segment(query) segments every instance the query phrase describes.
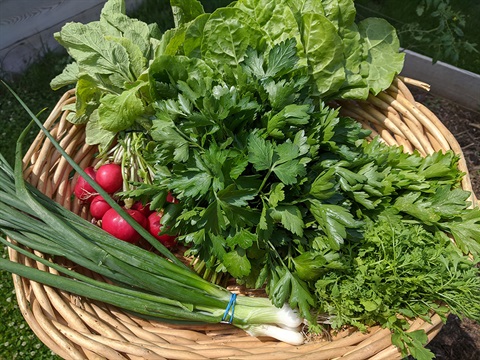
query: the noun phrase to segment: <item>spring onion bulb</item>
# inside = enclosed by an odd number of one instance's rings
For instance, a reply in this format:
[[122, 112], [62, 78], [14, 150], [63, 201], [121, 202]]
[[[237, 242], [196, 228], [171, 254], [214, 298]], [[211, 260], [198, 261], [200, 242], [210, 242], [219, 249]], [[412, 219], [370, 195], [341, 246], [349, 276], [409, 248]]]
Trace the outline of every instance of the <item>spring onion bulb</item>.
[[252, 325], [244, 327], [244, 330], [249, 334], [256, 337], [265, 336], [272, 337], [286, 343], [293, 345], [300, 345], [304, 343], [304, 337], [298, 329], [292, 328], [286, 328], [278, 326], [266, 324], [260, 325]]

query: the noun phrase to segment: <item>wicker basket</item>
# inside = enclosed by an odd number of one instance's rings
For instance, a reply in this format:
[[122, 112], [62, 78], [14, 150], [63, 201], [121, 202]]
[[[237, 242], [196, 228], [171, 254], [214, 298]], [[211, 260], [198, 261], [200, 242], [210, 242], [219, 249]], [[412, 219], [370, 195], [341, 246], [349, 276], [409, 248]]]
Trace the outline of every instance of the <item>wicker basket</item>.
[[[70, 294], [14, 275], [14, 282], [18, 303], [24, 317], [37, 336], [52, 350], [64, 359], [260, 359], [390, 359], [401, 359], [400, 351], [392, 345], [390, 330], [372, 326], [366, 334], [349, 328], [322, 338], [311, 339], [301, 346], [294, 346], [265, 338], [255, 338], [230, 325], [178, 326], [140, 319], [109, 305]], [[427, 87], [422, 83], [409, 79], [397, 78], [388, 90], [363, 102], [342, 102], [342, 113], [357, 119], [367, 128], [372, 129], [372, 136], [379, 135], [386, 143], [403, 145], [407, 152], [417, 150], [424, 155], [442, 149], [452, 149], [461, 156], [461, 149], [453, 136], [430, 110], [415, 101], [406, 84]], [[43, 192], [75, 213], [87, 218], [87, 212], [78, 202], [72, 199], [71, 168], [41, 132], [31, 146], [24, 159], [26, 179]], [[60, 100], [44, 124], [60, 142], [77, 163], [84, 167], [91, 163], [98, 149], [85, 145], [83, 126], [72, 126], [66, 119], [68, 112], [62, 107], [75, 102], [74, 91], [68, 91]], [[434, 315], [432, 324], [417, 318], [411, 325], [411, 330], [424, 329], [430, 340], [441, 330], [442, 322], [438, 315]], [[10, 249], [10, 259], [46, 271], [55, 271], [31, 260]], [[459, 166], [467, 174], [461, 185], [465, 190], [472, 191], [465, 161], [462, 156]], [[472, 192], [471, 200], [474, 204], [476, 199]]]

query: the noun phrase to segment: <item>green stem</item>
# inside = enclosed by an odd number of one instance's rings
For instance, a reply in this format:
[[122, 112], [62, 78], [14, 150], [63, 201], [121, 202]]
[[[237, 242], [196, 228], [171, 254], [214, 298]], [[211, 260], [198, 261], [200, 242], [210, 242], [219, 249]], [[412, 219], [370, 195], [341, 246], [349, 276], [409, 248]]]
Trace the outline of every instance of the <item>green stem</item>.
[[[181, 261], [156, 239], [145, 229], [139, 224], [118, 204], [89, 176], [83, 170], [64, 150], [56, 140], [40, 121], [20, 98], [7, 84], [1, 81], [9, 90], [19, 102], [29, 115], [55, 147], [73, 168], [76, 171], [95, 189], [116, 212], [124, 218], [126, 222], [130, 225], [157, 250], [163, 255], [179, 266], [186, 267]], [[17, 142], [15, 164], [15, 177], [17, 181], [17, 190], [29, 197], [23, 189], [26, 186], [22, 185], [23, 179], [22, 146], [22, 142], [25, 138], [32, 123], [30, 123], [20, 136]]]
[[[0, 269], [4, 270], [46, 285], [77, 295], [104, 302], [121, 308], [130, 311], [144, 315], [156, 317], [160, 319], [164, 319], [194, 321], [215, 323], [219, 322], [218, 316], [214, 317], [204, 312], [196, 312], [184, 309], [182, 306], [171, 305], [171, 300], [137, 291], [122, 288], [91, 279], [87, 280], [72, 279], [53, 274], [16, 263], [6, 259], [0, 258]], [[64, 268], [58, 267], [58, 270], [73, 275]], [[40, 262], [42, 258], [32, 257]], [[80, 279], [79, 273], [75, 276]]]

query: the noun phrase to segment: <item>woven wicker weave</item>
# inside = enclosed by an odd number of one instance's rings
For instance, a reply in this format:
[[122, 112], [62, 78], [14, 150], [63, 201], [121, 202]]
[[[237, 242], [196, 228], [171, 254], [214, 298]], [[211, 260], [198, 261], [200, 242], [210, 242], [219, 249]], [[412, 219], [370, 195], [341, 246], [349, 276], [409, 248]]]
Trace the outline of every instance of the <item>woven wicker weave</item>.
[[[324, 338], [311, 339], [301, 346], [293, 346], [266, 338], [260, 339], [249, 336], [241, 330], [225, 324], [198, 326], [178, 326], [140, 319], [111, 306], [66, 293], [14, 275], [14, 281], [18, 303], [24, 317], [37, 336], [52, 350], [64, 359], [282, 359], [389, 359], [401, 359], [399, 351], [391, 343], [390, 330], [372, 326], [367, 334], [348, 329]], [[428, 85], [409, 79], [397, 78], [388, 90], [363, 102], [342, 102], [342, 113], [360, 121], [363, 126], [372, 130], [372, 136], [379, 135], [386, 143], [403, 145], [406, 152], [417, 150], [423, 155], [442, 149], [451, 149], [462, 155], [461, 149], [453, 136], [430, 110], [415, 101], [406, 84], [424, 87]], [[44, 193], [77, 214], [87, 217], [85, 209], [76, 201], [72, 199], [71, 168], [41, 132], [34, 141], [25, 157], [25, 178]], [[60, 142], [69, 154], [83, 167], [91, 164], [97, 148], [85, 145], [83, 127], [71, 125], [66, 119], [68, 112], [63, 110], [64, 105], [75, 103], [74, 91], [68, 91], [60, 100], [44, 124]], [[424, 329], [430, 340], [440, 331], [442, 324], [439, 315], [434, 315], [432, 324], [418, 319], [411, 324], [411, 330]], [[10, 258], [15, 261], [50, 272], [55, 271], [10, 250]], [[463, 156], [458, 167], [467, 174], [461, 185], [465, 190], [472, 191], [466, 165]], [[79, 270], [75, 264], [63, 264]], [[472, 192], [471, 200], [475, 203], [476, 199]]]

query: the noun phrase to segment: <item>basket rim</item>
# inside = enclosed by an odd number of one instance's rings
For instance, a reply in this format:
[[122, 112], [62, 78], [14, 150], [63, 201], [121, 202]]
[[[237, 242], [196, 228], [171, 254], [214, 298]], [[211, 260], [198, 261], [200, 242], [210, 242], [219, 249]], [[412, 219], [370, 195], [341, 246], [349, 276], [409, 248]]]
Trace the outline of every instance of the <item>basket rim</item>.
[[[300, 346], [292, 346], [263, 339], [254, 339], [244, 333], [223, 324], [195, 329], [163, 324], [134, 317], [108, 305], [84, 299], [13, 275], [18, 304], [25, 319], [36, 335], [53, 351], [65, 359], [88, 359], [102, 356], [109, 359], [124, 358], [165, 358], [172, 359], [191, 358], [230, 358], [247, 359], [256, 357], [282, 359], [307, 358], [331, 358], [348, 359], [367, 358], [379, 360], [400, 358], [400, 352], [391, 342], [390, 331], [373, 326], [367, 335], [349, 328], [340, 332], [329, 341], [315, 339]], [[356, 118], [366, 128], [372, 130], [372, 136], [379, 135], [388, 144], [404, 145], [405, 151], [418, 151], [424, 155], [440, 149], [451, 149], [460, 156], [459, 167], [465, 175], [461, 185], [464, 190], [470, 191], [471, 206], [477, 206], [477, 198], [473, 192], [468, 170], [461, 147], [451, 133], [431, 111], [414, 99], [407, 85], [428, 89], [428, 85], [416, 80], [397, 76], [389, 89], [375, 96], [371, 95], [367, 101], [338, 101], [342, 114]], [[24, 157], [24, 177], [45, 194], [81, 216], [87, 216], [85, 209], [65, 195], [70, 193], [68, 164], [54, 153], [51, 145], [46, 144], [45, 137], [40, 131]], [[64, 93], [43, 125], [64, 142], [69, 151], [74, 153], [79, 164], [92, 160], [97, 148], [84, 144], [82, 127], [68, 123], [66, 106], [75, 102], [75, 88]], [[412, 322], [410, 331], [421, 329], [426, 331], [429, 341], [439, 332], [443, 324], [441, 317], [435, 314], [430, 323], [418, 318]], [[38, 264], [30, 263], [13, 249], [9, 249], [10, 259], [41, 268]], [[53, 179], [46, 173], [55, 168]], [[195, 332], [197, 340], [187, 341]]]

